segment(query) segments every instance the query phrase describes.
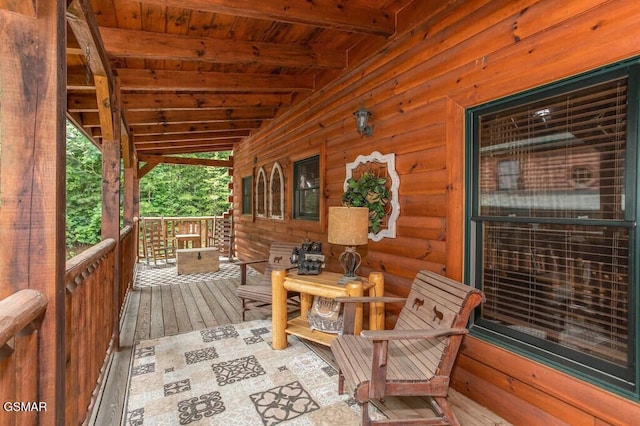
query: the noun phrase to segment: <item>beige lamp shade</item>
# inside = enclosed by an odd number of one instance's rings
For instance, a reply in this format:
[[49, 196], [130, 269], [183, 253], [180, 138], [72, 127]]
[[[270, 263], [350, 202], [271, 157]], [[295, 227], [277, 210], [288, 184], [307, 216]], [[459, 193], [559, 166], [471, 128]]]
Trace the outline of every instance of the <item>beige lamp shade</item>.
[[349, 246], [365, 245], [368, 241], [368, 222], [369, 211], [367, 207], [350, 207], [335, 206], [329, 207], [328, 224], [328, 243]]

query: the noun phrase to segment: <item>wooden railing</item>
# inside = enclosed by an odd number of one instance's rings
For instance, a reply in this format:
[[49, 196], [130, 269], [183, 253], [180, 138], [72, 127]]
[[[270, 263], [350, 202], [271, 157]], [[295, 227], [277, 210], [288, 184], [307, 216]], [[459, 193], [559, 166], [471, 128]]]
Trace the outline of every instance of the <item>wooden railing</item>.
[[112, 340], [114, 321], [114, 269], [115, 259], [114, 250], [117, 243], [112, 239], [107, 239], [69, 260], [66, 265], [65, 284], [66, 289], [65, 306], [66, 347], [65, 398], [65, 424], [80, 424], [90, 411], [95, 400], [95, 395], [103, 378], [102, 368]]
[[135, 271], [135, 266], [137, 259], [137, 225], [126, 225], [120, 233], [120, 274], [119, 278], [120, 284], [118, 306], [123, 307], [128, 291], [132, 289]]
[[[104, 367], [111, 351], [118, 349], [119, 320], [128, 293], [132, 288], [138, 251], [138, 228], [136, 223], [125, 227], [120, 233], [119, 259], [115, 260], [116, 240], [107, 239], [67, 261], [65, 273], [65, 371], [60, 373], [65, 375], [64, 414], [66, 424], [82, 424], [91, 412], [104, 377]], [[0, 301], [0, 393], [3, 402], [22, 401], [39, 401], [40, 364], [38, 331], [47, 306], [46, 296], [36, 290], [24, 289]], [[21, 412], [21, 420], [27, 424], [38, 424], [38, 409], [28, 412]], [[115, 285], [116, 261], [118, 262], [118, 285]]]
[[[39, 401], [38, 392], [40, 373], [38, 329], [47, 306], [47, 299], [40, 291], [25, 289], [17, 292], [0, 301], [0, 401], [3, 405], [0, 409], [0, 423], [5, 424], [1, 421], [3, 416], [11, 416], [10, 412], [20, 408], [20, 424], [36, 424], [38, 419], [38, 409], [30, 410], [23, 410], [19, 407], [5, 406], [5, 404], [22, 403], [29, 401]], [[44, 407], [35, 407], [41, 409]]]
[[176, 249], [176, 234], [198, 234], [200, 247], [217, 247], [223, 256], [233, 257], [232, 229], [233, 225], [231, 214], [226, 214], [221, 216], [181, 217], [146, 217], [140, 218], [138, 227], [139, 237], [139, 257], [149, 259], [159, 259], [174, 258]]

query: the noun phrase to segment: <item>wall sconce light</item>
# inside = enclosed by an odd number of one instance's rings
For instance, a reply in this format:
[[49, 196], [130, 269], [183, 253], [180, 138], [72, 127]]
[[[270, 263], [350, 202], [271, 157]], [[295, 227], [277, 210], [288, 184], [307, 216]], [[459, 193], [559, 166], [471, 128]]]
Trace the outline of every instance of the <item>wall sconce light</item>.
[[372, 113], [363, 106], [362, 104], [359, 109], [353, 113], [355, 117], [357, 129], [360, 134], [366, 136], [371, 136], [373, 131], [373, 127], [367, 123], [372, 114]]

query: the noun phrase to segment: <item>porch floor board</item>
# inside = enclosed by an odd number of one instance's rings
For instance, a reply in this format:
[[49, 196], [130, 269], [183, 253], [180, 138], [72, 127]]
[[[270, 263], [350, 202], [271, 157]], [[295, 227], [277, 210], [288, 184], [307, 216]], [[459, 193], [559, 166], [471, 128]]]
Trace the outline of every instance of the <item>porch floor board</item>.
[[[136, 281], [134, 288], [129, 294], [121, 324], [122, 329], [120, 352], [113, 355], [105, 368], [105, 382], [96, 399], [96, 405], [88, 424], [113, 426], [122, 424], [128, 389], [128, 377], [130, 369], [133, 348], [138, 341], [185, 333], [201, 329], [240, 322], [240, 302], [235, 293], [237, 286], [241, 283], [238, 276], [228, 276], [213, 280], [209, 279], [185, 281], [183, 275], [167, 279], [167, 271], [163, 271], [164, 276], [159, 276], [155, 283], [141, 285]], [[450, 402], [461, 424], [472, 426], [495, 425], [506, 425], [510, 424], [498, 416], [452, 389], [450, 393]], [[422, 411], [421, 407], [429, 406], [422, 398], [390, 398], [378, 407], [391, 417], [395, 417], [391, 412], [387, 413], [385, 408], [392, 408], [398, 414], [413, 416]], [[329, 348], [315, 344], [315, 351], [329, 363], [336, 366]], [[269, 318], [266, 314], [256, 311], [249, 311], [246, 316], [248, 321]], [[140, 264], [147, 277], [153, 276], [154, 272], [148, 266]], [[256, 274], [248, 277], [249, 283], [258, 282], [261, 277]]]

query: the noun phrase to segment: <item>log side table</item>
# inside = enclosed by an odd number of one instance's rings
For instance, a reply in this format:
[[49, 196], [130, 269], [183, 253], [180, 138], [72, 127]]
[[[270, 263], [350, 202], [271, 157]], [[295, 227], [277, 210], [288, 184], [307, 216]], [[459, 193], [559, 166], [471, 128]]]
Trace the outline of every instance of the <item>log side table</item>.
[[[272, 323], [273, 349], [285, 349], [287, 345], [287, 334], [295, 335], [301, 338], [313, 341], [328, 346], [337, 335], [311, 329], [307, 317], [313, 303], [313, 296], [319, 296], [329, 298], [344, 297], [362, 297], [366, 289], [370, 295], [382, 296], [384, 292], [384, 278], [382, 273], [378, 272], [370, 273], [368, 281], [353, 281], [343, 285], [338, 285], [338, 279], [343, 275], [331, 272], [323, 272], [318, 275], [301, 275], [283, 270], [273, 270], [272, 275]], [[384, 303], [370, 303], [369, 330], [384, 329]], [[287, 291], [300, 292], [301, 310], [300, 316], [287, 321]], [[356, 311], [356, 317], [354, 333], [359, 334], [363, 327], [363, 304], [358, 304]]]

